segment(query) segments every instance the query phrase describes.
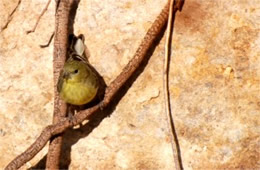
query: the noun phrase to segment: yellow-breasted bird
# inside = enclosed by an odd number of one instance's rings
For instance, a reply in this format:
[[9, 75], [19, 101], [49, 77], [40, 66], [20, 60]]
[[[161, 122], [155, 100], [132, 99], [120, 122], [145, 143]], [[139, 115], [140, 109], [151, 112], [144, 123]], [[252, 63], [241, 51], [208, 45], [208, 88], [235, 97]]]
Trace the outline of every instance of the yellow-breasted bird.
[[65, 63], [64, 67], [60, 74], [57, 87], [61, 98], [66, 102], [70, 104], [77, 105], [83, 105], [88, 103], [94, 99], [98, 91], [99, 87], [99, 82], [98, 78], [96, 74], [93, 70], [91, 66], [84, 55], [85, 48], [84, 43], [84, 37], [80, 35], [80, 36], [76, 37], [74, 36], [68, 50], [68, 55], [69, 55], [68, 59]]

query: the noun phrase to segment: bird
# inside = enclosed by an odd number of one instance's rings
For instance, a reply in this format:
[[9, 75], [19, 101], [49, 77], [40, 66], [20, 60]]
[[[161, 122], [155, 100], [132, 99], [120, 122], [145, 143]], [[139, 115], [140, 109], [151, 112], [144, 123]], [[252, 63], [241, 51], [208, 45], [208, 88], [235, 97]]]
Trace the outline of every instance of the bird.
[[77, 37], [73, 35], [69, 38], [68, 58], [64, 65], [64, 66], [61, 72], [58, 80], [57, 89], [62, 100], [69, 104], [80, 106], [80, 105], [84, 105], [90, 102], [94, 99], [97, 94], [99, 87], [99, 82], [97, 73], [95, 72], [84, 54], [85, 48], [84, 41], [84, 37], [82, 34]]

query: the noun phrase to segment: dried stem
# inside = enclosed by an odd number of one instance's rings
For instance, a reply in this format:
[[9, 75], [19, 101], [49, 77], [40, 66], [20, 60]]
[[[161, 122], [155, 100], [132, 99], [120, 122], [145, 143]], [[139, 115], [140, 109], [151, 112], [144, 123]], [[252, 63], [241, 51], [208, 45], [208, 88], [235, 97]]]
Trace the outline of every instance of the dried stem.
[[[108, 106], [111, 101], [118, 91], [124, 84], [133, 74], [137, 69], [145, 58], [145, 57], [151, 46], [152, 46], [156, 39], [163, 29], [167, 21], [168, 17], [169, 7], [169, 2], [167, 4], [156, 19], [146, 34], [144, 38], [132, 59], [131, 59], [127, 65], [116, 79], [110, 84], [106, 90], [104, 98], [101, 104], [104, 109]], [[67, 129], [74, 126], [79, 124], [90, 117], [91, 115], [100, 110], [100, 105], [96, 105], [92, 107], [83, 111], [78, 112], [77, 114], [70, 118], [65, 118], [59, 122], [55, 124], [47, 126], [42, 132], [40, 136], [36, 140], [27, 150], [18, 156], [7, 165], [6, 169], [17, 169], [30, 160], [40, 151], [53, 136], [58, 135], [62, 133]]]
[[[163, 76], [164, 97], [165, 105], [165, 111], [167, 115], [168, 119], [169, 130], [171, 133], [171, 141], [173, 152], [173, 156], [176, 170], [182, 170], [183, 168], [181, 157], [180, 149], [176, 131], [175, 128], [173, 116], [171, 110], [170, 100], [169, 87], [169, 61], [171, 54], [171, 44], [173, 28], [173, 24], [176, 11], [176, 10], [180, 8], [173, 7], [176, 5], [176, 0], [170, 0], [170, 5], [168, 21], [166, 33], [165, 53], [164, 65]], [[177, 4], [180, 4], [178, 1]]]
[[42, 48], [45, 48], [49, 46], [53, 38], [55, 33], [53, 32], [50, 37], [48, 42], [46, 44], [40, 45], [38, 45]]
[[52, 0], [48, 0], [48, 1], [45, 7], [42, 11], [37, 20], [34, 27], [32, 27], [34, 28], [26, 32], [27, 34], [31, 33], [35, 31], [40, 20], [44, 13], [46, 12], [51, 1]]
[[[58, 80], [60, 72], [64, 65], [66, 59], [67, 51], [68, 33], [68, 29], [70, 6], [69, 0], [61, 0], [58, 3], [56, 11], [55, 22], [55, 26], [54, 49], [53, 63], [54, 73], [54, 107], [53, 120], [53, 124], [58, 123], [61, 119], [65, 118], [66, 114], [67, 107], [65, 102], [62, 101], [59, 97], [59, 96], [56, 85], [57, 85]], [[59, 164], [60, 156], [62, 145], [62, 134], [59, 135], [54, 137], [50, 140], [48, 155], [47, 153], [46, 169], [59, 169]]]
[[21, 0], [18, 0], [18, 2], [16, 6], [9, 16], [8, 17], [7, 21], [3, 27], [1, 28], [1, 32], [5, 29], [7, 28], [13, 17], [13, 15], [19, 6], [21, 2]]

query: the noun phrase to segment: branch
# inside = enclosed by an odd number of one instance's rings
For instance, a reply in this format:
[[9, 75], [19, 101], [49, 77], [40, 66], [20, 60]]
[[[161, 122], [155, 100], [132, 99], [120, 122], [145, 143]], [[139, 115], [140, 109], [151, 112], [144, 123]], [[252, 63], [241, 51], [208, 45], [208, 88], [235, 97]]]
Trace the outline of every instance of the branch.
[[107, 107], [114, 97], [119, 90], [124, 84], [133, 74], [137, 69], [145, 58], [148, 51], [155, 41], [157, 37], [163, 30], [168, 18], [169, 7], [169, 3], [167, 3], [146, 34], [135, 54], [123, 70], [119, 76], [110, 84], [106, 90], [104, 98], [101, 103], [102, 107], [100, 105], [96, 105], [86, 110], [78, 112], [77, 114], [70, 118], [65, 118], [59, 122], [55, 124], [47, 126], [42, 132], [40, 136], [36, 140], [27, 150], [18, 156], [7, 165], [6, 169], [17, 169], [30, 160], [43, 148], [50, 139], [52, 137], [59, 134], [63, 133], [67, 129], [74, 126], [79, 124], [88, 118], [96, 112], [103, 108]]
[[48, 0], [48, 1], [45, 7], [42, 11], [37, 20], [33, 28], [33, 29], [30, 30], [26, 32], [28, 34], [34, 32], [35, 32], [35, 31], [40, 20], [44, 13], [46, 12], [51, 1], [52, 0]]
[[[67, 107], [66, 103], [60, 99], [57, 89], [57, 84], [60, 72], [64, 65], [66, 58], [67, 54], [68, 32], [68, 28], [70, 8], [70, 4], [69, 0], [61, 0], [56, 2], [56, 6], [55, 27], [54, 48], [53, 61], [54, 86], [54, 107], [53, 120], [53, 124], [58, 123], [61, 119], [66, 117], [66, 113]], [[58, 134], [60, 135], [51, 138], [48, 151], [46, 165], [46, 169], [59, 169], [59, 163], [62, 145], [62, 134]]]
[[165, 105], [165, 111], [167, 115], [168, 121], [169, 129], [171, 133], [171, 141], [173, 153], [173, 157], [175, 164], [175, 166], [176, 170], [182, 170], [183, 168], [180, 150], [179, 141], [178, 143], [177, 133], [175, 129], [174, 121], [171, 109], [170, 101], [169, 84], [169, 63], [171, 55], [171, 44], [173, 29], [173, 25], [175, 17], [175, 14], [178, 9], [182, 10], [181, 9], [183, 2], [176, 0], [170, 0], [170, 5], [168, 21], [167, 26], [166, 34], [165, 53], [164, 65], [163, 76], [164, 97]]
[[6, 22], [4, 26], [2, 27], [0, 32], [1, 32], [5, 29], [7, 28], [13, 17], [13, 15], [18, 8], [21, 2], [21, 0], [18, 0], [18, 2], [16, 6], [8, 17]]

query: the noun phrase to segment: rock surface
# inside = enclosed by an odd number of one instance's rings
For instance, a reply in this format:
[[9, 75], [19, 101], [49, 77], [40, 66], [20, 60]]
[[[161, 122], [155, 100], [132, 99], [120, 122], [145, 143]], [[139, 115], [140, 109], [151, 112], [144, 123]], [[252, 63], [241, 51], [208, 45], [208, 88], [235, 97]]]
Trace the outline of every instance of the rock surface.
[[[182, 12], [176, 15], [172, 47], [172, 57], [170, 67], [170, 88], [172, 108], [182, 153], [183, 164], [185, 169], [260, 169], [260, 45], [260, 0], [241, 1], [237, 0], [231, 1], [220, 0], [212, 1], [186, 0]], [[65, 135], [62, 158], [62, 167], [69, 166], [70, 169], [161, 169], [169, 170], [174, 169], [170, 139], [167, 123], [167, 117], [164, 113], [162, 75], [165, 36], [153, 54], [144, 70], [116, 106], [110, 117], [104, 118], [96, 128], [86, 125], [81, 128], [68, 131]], [[35, 32], [27, 35], [26, 32], [33, 27], [41, 11], [45, 7], [46, 1], [39, 0], [29, 1], [22, 1], [7, 28], [0, 33], [0, 160], [0, 169], [4, 167], [15, 157], [31, 145], [44, 127], [52, 123], [53, 99], [53, 88], [52, 65], [53, 43], [47, 48], [42, 49], [38, 45], [47, 43], [54, 30], [55, 1], [52, 1], [47, 11], [43, 16]], [[90, 54], [90, 62], [100, 73], [108, 84], [116, 77], [131, 58], [150, 26], [168, 0], [115, 1], [111, 0], [104, 1], [88, 0], [80, 2], [75, 19], [75, 34], [85, 34], [87, 44]], [[0, 5], [0, 27], [3, 27], [9, 15], [17, 4], [17, 0], [1, 0]], [[25, 169], [35, 166], [44, 160], [47, 151], [47, 146], [36, 157], [21, 168]]]

